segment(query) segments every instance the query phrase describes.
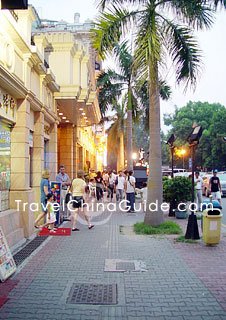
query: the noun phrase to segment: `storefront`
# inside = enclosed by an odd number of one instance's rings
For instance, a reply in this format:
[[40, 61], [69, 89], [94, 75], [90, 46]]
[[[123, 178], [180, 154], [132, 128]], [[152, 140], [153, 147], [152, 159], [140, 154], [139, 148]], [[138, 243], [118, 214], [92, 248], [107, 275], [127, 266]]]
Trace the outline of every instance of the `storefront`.
[[10, 96], [7, 92], [0, 87], [0, 211], [3, 211], [9, 209], [9, 193], [10, 187], [11, 165], [11, 129], [15, 122], [16, 110], [16, 102], [14, 98]]

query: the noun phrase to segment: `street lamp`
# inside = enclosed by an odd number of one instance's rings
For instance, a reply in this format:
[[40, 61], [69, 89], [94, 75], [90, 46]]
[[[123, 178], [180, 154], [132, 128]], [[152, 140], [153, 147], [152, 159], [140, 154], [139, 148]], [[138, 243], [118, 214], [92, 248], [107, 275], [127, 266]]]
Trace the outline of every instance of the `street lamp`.
[[175, 148], [174, 143], [176, 139], [176, 136], [173, 134], [171, 134], [171, 135], [167, 142], [165, 143], [169, 145], [171, 152], [171, 176], [173, 179], [174, 175], [174, 150]]
[[201, 126], [196, 125], [188, 137], [187, 140], [191, 149], [192, 161], [192, 203], [191, 214], [189, 215], [186, 233], [185, 236], [186, 239], [194, 239], [192, 240], [200, 239], [196, 214], [195, 216], [194, 211], [195, 189], [194, 177], [195, 165], [195, 152], [197, 147], [199, 143], [199, 141], [202, 135], [202, 131], [203, 131]]

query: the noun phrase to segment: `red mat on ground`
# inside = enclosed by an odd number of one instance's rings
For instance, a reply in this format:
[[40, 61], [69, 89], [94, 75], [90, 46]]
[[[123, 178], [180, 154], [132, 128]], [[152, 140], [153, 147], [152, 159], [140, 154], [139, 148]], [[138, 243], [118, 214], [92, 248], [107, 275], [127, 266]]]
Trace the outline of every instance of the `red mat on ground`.
[[38, 235], [41, 236], [45, 236], [49, 235], [54, 236], [70, 236], [71, 234], [71, 228], [59, 228], [54, 232], [53, 232], [46, 228], [43, 228], [39, 233]]
[[4, 305], [7, 300], [8, 300], [10, 299], [6, 296], [0, 296], [0, 308]]

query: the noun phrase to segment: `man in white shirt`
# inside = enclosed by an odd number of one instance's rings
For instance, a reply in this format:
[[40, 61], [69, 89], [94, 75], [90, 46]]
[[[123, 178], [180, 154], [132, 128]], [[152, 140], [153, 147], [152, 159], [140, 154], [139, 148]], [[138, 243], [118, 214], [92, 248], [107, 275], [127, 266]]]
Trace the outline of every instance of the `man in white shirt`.
[[122, 201], [124, 197], [124, 189], [125, 179], [122, 174], [122, 171], [119, 171], [115, 181], [116, 189], [116, 200], [118, 201]]
[[135, 186], [136, 180], [134, 176], [133, 175], [133, 170], [129, 171], [127, 177], [126, 176], [125, 187], [126, 195], [128, 206], [127, 204], [128, 211], [133, 212], [134, 212], [135, 196]]
[[199, 212], [201, 210], [202, 198], [202, 192], [203, 180], [200, 176], [199, 172], [197, 172], [199, 171], [195, 172], [194, 183], [195, 181], [195, 191], [196, 191], [195, 195], [195, 199], [197, 203]]

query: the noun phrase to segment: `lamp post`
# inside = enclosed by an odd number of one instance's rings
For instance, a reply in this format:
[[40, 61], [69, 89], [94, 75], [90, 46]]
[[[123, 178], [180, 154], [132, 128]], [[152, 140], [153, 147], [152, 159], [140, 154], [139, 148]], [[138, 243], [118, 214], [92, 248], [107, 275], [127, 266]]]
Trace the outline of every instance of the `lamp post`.
[[174, 143], [176, 139], [176, 136], [173, 134], [172, 134], [166, 143], [167, 144], [169, 145], [171, 153], [171, 176], [173, 179], [174, 175], [174, 150], [175, 148]]
[[191, 214], [189, 215], [186, 233], [185, 236], [186, 239], [191, 239], [195, 240], [200, 239], [198, 227], [197, 218], [195, 214], [194, 215], [194, 211], [195, 189], [194, 177], [195, 165], [195, 152], [202, 134], [202, 127], [200, 126], [195, 126], [192, 131], [188, 137], [187, 141], [189, 142], [189, 146], [191, 150], [192, 164], [192, 201]]

